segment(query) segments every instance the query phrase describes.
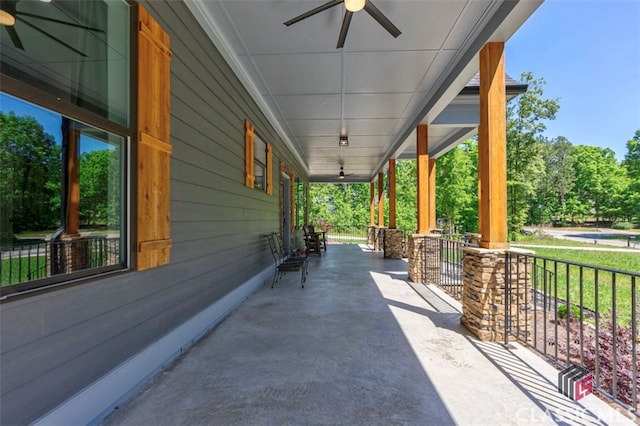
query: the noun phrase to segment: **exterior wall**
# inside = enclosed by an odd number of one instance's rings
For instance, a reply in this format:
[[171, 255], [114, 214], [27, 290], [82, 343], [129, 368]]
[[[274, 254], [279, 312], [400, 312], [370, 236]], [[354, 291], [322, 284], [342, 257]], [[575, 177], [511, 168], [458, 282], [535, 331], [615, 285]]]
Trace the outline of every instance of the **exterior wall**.
[[294, 167], [297, 176], [304, 178], [290, 153], [182, 2], [154, 0], [142, 3], [170, 35], [173, 57], [171, 67], [171, 120], [173, 155], [171, 166], [171, 234], [173, 245], [170, 265], [140, 272], [115, 273], [89, 282], [4, 301], [0, 307], [0, 382], [2, 386], [2, 403], [1, 424], [26, 424], [38, 418], [118, 365], [150, 345], [270, 266], [272, 260], [261, 234], [279, 229], [279, 188], [276, 183], [273, 195], [244, 187], [243, 165], [244, 119], [251, 120], [261, 138], [274, 146], [274, 171], [281, 160]]

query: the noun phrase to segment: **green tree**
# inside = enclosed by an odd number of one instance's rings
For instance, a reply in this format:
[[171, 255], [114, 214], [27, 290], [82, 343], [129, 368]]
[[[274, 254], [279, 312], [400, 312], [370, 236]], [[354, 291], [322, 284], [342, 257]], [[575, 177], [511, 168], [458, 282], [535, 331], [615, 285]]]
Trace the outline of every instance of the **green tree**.
[[[348, 228], [366, 228], [370, 221], [370, 184], [342, 183], [332, 184], [311, 184], [309, 192], [310, 212], [310, 223], [315, 224], [326, 222], [333, 226], [342, 226]], [[416, 228], [416, 166], [414, 160], [406, 161], [396, 162], [396, 227], [407, 232], [415, 232]], [[388, 224], [389, 203], [388, 194], [388, 179], [385, 179], [384, 195], [385, 199], [385, 223]]]
[[362, 227], [366, 227], [369, 222], [369, 184], [362, 184], [333, 183], [335, 184], [310, 184], [310, 216], [309, 220], [311, 224], [319, 224], [322, 222], [328, 222], [331, 226]]
[[416, 160], [407, 160], [396, 162], [396, 221], [397, 228], [406, 232], [415, 233], [417, 229], [417, 185]]
[[620, 199], [626, 188], [626, 170], [616, 162], [614, 151], [609, 148], [603, 148], [592, 146], [577, 145], [574, 150], [574, 166], [576, 177], [576, 181], [572, 196], [583, 201], [589, 207], [589, 211], [595, 218], [597, 223], [602, 219], [613, 220], [620, 216]]
[[634, 137], [627, 142], [627, 152], [623, 164], [626, 169], [627, 175], [629, 179], [629, 184], [626, 192], [624, 196], [625, 210], [627, 213], [627, 219], [631, 219], [636, 221], [640, 225], [640, 128], [635, 133]]
[[79, 178], [81, 195], [80, 202], [80, 211], [81, 219], [84, 223], [92, 225], [97, 224], [115, 226], [119, 225], [119, 180], [120, 176], [119, 163], [120, 149], [103, 149], [83, 153], [80, 157]]
[[478, 191], [477, 182], [477, 145], [474, 141], [468, 140], [437, 159], [436, 168], [436, 209], [438, 218], [444, 219], [444, 233], [469, 232], [477, 230], [477, 195]]
[[573, 151], [574, 147], [565, 137], [561, 136], [555, 139], [543, 142], [542, 153], [545, 165], [545, 170], [534, 204], [531, 208], [531, 223], [541, 224], [550, 222], [563, 223], [567, 220], [567, 197], [575, 183], [575, 176]]
[[588, 200], [584, 199], [577, 195], [577, 191], [574, 190], [568, 195], [565, 206], [565, 211], [566, 215], [570, 222], [576, 224], [584, 222], [589, 215], [590, 209], [590, 203]]
[[528, 84], [527, 92], [519, 96], [515, 101], [508, 104], [507, 111], [507, 192], [509, 229], [512, 239], [515, 239], [520, 228], [525, 224], [528, 217], [531, 204], [545, 172], [544, 158], [542, 154], [543, 146], [539, 139], [546, 128], [544, 121], [555, 119], [555, 115], [559, 108], [558, 101], [554, 99], [543, 99], [543, 87], [545, 83], [545, 79], [535, 79], [532, 73], [522, 73], [521, 82]]
[[640, 182], [640, 128], [635, 133], [634, 137], [627, 142], [627, 152], [624, 159], [623, 163], [627, 169], [629, 178], [636, 182]]
[[0, 112], [0, 203], [2, 207], [0, 212], [2, 229], [1, 236], [3, 244], [9, 242], [14, 234], [29, 230], [41, 230], [50, 228], [59, 224], [60, 214], [59, 194], [60, 182], [60, 149], [51, 135], [45, 133], [42, 126], [33, 116], [17, 116], [12, 112], [7, 114]]

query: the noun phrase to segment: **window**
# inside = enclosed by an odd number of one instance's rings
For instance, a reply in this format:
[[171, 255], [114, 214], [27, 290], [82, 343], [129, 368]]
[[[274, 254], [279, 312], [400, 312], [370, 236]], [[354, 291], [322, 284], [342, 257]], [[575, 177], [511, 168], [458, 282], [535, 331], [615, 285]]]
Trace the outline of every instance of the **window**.
[[41, 1], [22, 0], [15, 4], [19, 18], [11, 28], [12, 37], [4, 37], [8, 31], [3, 30], [0, 70], [0, 209], [0, 296], [102, 272], [125, 268], [127, 264], [127, 155], [130, 137], [136, 133], [131, 127], [130, 47], [131, 33], [130, 7], [125, 1], [71, 1], [46, 3]]
[[258, 189], [265, 190], [266, 165], [267, 163], [267, 146], [260, 138], [256, 136], [254, 140], [254, 150], [255, 154], [254, 159], [254, 172], [255, 182], [254, 187]]
[[[22, 0], [14, 5], [20, 17], [3, 38], [0, 58], [1, 116], [4, 125], [0, 128], [0, 177], [12, 187], [0, 207], [0, 243], [3, 249], [0, 264], [0, 296], [134, 265], [138, 271], [169, 263], [170, 247], [170, 138], [170, 67], [171, 53], [169, 36], [141, 5], [134, 7], [124, 0], [46, 2]], [[133, 39], [137, 45], [137, 96], [132, 96], [130, 48]], [[127, 176], [127, 153], [137, 153], [136, 176]], [[130, 206], [135, 206], [136, 235], [127, 235]], [[127, 184], [136, 187], [137, 199], [130, 199]], [[134, 110], [137, 117], [137, 128], [131, 127]], [[15, 158], [10, 168], [4, 158]], [[28, 24], [29, 19], [37, 19], [40, 25]], [[137, 38], [133, 38], [132, 28], [137, 28]], [[132, 100], [139, 101], [136, 110], [132, 106]], [[29, 127], [26, 132], [18, 123]]]
[[0, 155], [2, 166], [0, 170], [0, 244], [3, 254], [0, 263], [2, 287], [18, 285], [18, 289], [32, 286], [33, 282], [44, 286], [62, 274], [77, 276], [86, 275], [87, 271], [118, 269], [125, 264], [126, 242], [124, 204], [123, 200], [125, 177], [125, 137], [99, 129], [4, 94], [0, 94]]
[[57, 99], [80, 107], [121, 126], [128, 127], [130, 120], [130, 81], [129, 77], [130, 7], [123, 0], [69, 1], [46, 2], [33, 0], [14, 2], [18, 19], [12, 27], [12, 37], [6, 37], [9, 27], [2, 30], [2, 52], [1, 69], [2, 74], [53, 96]]
[[272, 167], [273, 160], [272, 155], [272, 146], [264, 142], [255, 134], [255, 130], [252, 124], [247, 119], [245, 122], [245, 186], [265, 191], [271, 196], [273, 190]]

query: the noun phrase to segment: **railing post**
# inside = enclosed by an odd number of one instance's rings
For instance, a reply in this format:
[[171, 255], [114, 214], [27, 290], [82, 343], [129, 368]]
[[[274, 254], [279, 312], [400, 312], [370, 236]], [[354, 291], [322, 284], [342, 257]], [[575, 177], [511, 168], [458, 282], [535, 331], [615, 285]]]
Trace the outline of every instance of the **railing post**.
[[[438, 245], [439, 256], [438, 257], [438, 263], [440, 267], [439, 269], [436, 283], [439, 285], [442, 285], [443, 262], [445, 258], [449, 254], [448, 251], [445, 255], [445, 250], [448, 250], [448, 244], [445, 244], [444, 238], [439, 238]], [[445, 268], [448, 273], [448, 264]]]
[[512, 303], [511, 296], [511, 287], [512, 283], [511, 276], [511, 253], [506, 251], [505, 256], [505, 288], [504, 307], [505, 311], [504, 320], [504, 331], [503, 333], [504, 337], [503, 344], [505, 347], [509, 347], [509, 340], [511, 320], [511, 307]]

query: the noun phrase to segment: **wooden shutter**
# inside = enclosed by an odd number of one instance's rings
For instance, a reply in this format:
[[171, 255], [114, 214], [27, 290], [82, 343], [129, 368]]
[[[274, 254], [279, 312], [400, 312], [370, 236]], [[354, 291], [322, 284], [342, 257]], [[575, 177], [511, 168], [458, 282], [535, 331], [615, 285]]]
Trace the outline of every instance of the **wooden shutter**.
[[137, 270], [144, 270], [169, 263], [170, 251], [172, 243], [170, 236], [170, 161], [172, 150], [170, 142], [170, 66], [171, 56], [169, 36], [142, 6], [138, 5], [138, 73], [137, 174]]
[[273, 194], [273, 149], [271, 144], [266, 144], [266, 162], [267, 160], [266, 169], [266, 192], [269, 196]]
[[254, 169], [255, 165], [254, 144], [255, 134], [254, 127], [249, 120], [245, 120], [245, 185], [250, 188], [254, 188], [255, 178], [255, 173]]

